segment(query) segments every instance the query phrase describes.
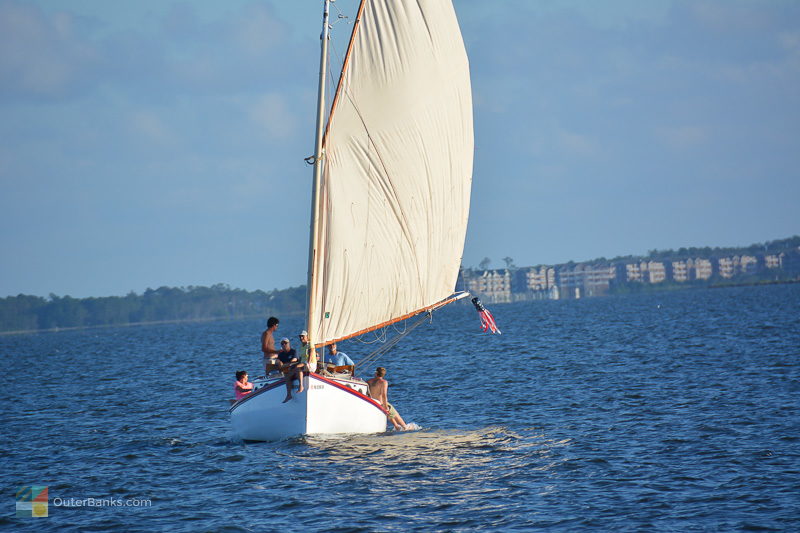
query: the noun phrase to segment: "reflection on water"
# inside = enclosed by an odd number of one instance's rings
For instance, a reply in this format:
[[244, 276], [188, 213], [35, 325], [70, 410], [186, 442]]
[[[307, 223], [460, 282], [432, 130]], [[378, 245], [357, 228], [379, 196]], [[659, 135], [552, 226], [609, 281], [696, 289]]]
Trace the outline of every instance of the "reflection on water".
[[[283, 458], [277, 474], [270, 463], [262, 473], [280, 480], [296, 466], [302, 465], [301, 473], [314, 473], [313, 485], [327, 488], [314, 496], [320, 506], [333, 506], [345, 499], [351, 506], [368, 508], [378, 502], [385, 502], [388, 507], [381, 528], [402, 529], [401, 524], [393, 524], [391, 520], [417, 513], [419, 506], [425, 506], [435, 520], [438, 512], [448, 516], [451, 528], [477, 524], [507, 505], [508, 501], [527, 493], [546, 495], [555, 491], [549, 476], [558, 466], [568, 460], [564, 453], [571, 446], [568, 439], [557, 440], [535, 431], [513, 431], [503, 427], [488, 427], [474, 430], [430, 430], [391, 432], [375, 435], [308, 436], [281, 443], [259, 443], [246, 445], [252, 454], [257, 448], [268, 456], [274, 452]], [[302, 499], [303, 484], [278, 482], [283, 495], [291, 500]]]
[[555, 441], [541, 434], [526, 436], [501, 427], [491, 427], [477, 430], [429, 430], [390, 432], [379, 435], [360, 435], [310, 436], [299, 438], [294, 442], [307, 444], [309, 459], [323, 458], [329, 461], [351, 461], [360, 462], [367, 456], [379, 455], [383, 467], [411, 461], [427, 466], [480, 466], [493, 460], [492, 453], [514, 454], [542, 458], [547, 457], [554, 448], [568, 446], [568, 440]]
[[417, 493], [442, 482], [457, 483], [458, 494], [451, 502], [525, 483], [534, 477], [541, 476], [567, 460], [562, 454], [570, 445], [569, 439], [551, 439], [541, 433], [524, 434], [501, 427], [490, 427], [476, 430], [432, 430], [389, 432], [380, 435], [310, 436], [293, 440], [290, 449], [279, 453], [293, 456], [317, 471], [323, 471], [337, 464], [336, 476], [340, 483], [349, 482], [355, 484], [369, 482], [388, 491], [403, 491]]

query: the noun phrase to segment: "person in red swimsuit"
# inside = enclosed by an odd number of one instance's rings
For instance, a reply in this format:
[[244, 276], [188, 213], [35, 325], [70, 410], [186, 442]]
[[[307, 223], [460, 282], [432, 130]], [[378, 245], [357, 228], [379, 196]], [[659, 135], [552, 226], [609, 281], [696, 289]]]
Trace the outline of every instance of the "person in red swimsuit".
[[253, 384], [248, 382], [248, 373], [242, 370], [236, 372], [236, 381], [234, 385], [234, 389], [236, 400], [238, 401], [240, 400], [252, 392]]

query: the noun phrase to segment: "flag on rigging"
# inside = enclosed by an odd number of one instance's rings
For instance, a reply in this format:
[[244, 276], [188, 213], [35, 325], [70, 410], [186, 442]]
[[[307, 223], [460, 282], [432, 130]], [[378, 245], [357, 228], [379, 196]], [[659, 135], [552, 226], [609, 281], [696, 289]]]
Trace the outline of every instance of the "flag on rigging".
[[489, 310], [484, 307], [479, 298], [475, 297], [471, 300], [477, 311], [481, 322], [481, 327], [484, 332], [488, 331], [493, 334], [501, 334], [501, 332], [497, 326], [493, 316]]

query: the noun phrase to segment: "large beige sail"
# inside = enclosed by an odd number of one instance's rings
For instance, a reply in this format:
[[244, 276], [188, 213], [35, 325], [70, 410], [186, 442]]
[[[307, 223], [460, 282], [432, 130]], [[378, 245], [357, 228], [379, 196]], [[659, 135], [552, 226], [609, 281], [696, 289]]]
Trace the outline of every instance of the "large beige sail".
[[468, 217], [473, 155], [472, 105], [468, 61], [453, 7], [449, 0], [365, 0], [325, 141], [324, 171], [319, 198], [318, 243], [314, 266], [314, 314], [309, 321], [313, 343], [318, 345], [345, 338], [432, 305], [453, 294], [462, 255]]

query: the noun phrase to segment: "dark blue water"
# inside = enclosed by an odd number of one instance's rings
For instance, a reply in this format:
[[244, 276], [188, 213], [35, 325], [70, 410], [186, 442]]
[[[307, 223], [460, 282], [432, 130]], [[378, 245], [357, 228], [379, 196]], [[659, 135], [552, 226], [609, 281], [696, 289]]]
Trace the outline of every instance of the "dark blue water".
[[[504, 334], [498, 338], [482, 335], [472, 306], [446, 308], [380, 362], [387, 367], [391, 400], [407, 421], [421, 425], [419, 431], [350, 437], [304, 438], [275, 443], [244, 444], [231, 439], [227, 410], [235, 369], [257, 370], [261, 321], [147, 326], [0, 337], [5, 373], [2, 390], [0, 472], [7, 505], [0, 526], [17, 529], [270, 531], [274, 530], [377, 531], [556, 530], [800, 530], [800, 285], [691, 291], [576, 301], [498, 305], [492, 308]], [[16, 490], [23, 485], [48, 486], [50, 502], [48, 518], [16, 518], [14, 504]], [[151, 500], [148, 507], [55, 507], [53, 498]], [[278, 334], [294, 337], [302, 324], [286, 317]], [[368, 348], [352, 341], [339, 346], [357, 360]]]

